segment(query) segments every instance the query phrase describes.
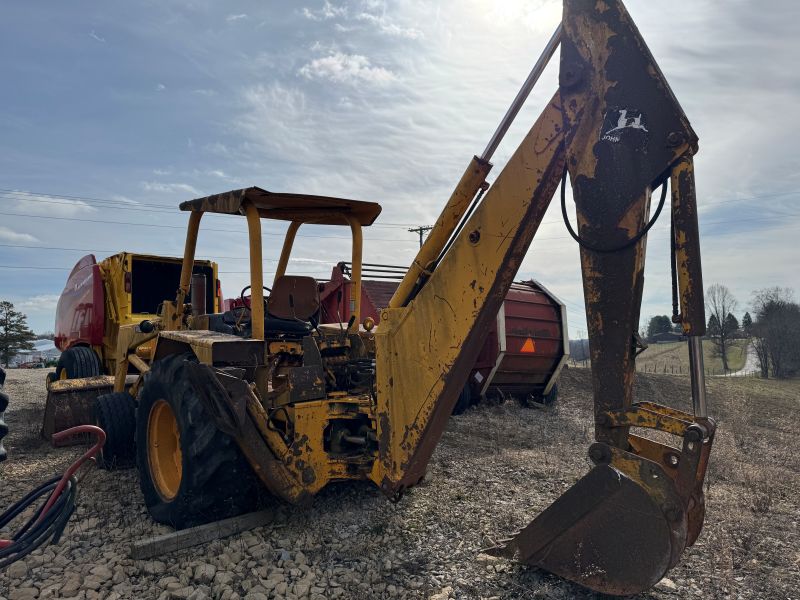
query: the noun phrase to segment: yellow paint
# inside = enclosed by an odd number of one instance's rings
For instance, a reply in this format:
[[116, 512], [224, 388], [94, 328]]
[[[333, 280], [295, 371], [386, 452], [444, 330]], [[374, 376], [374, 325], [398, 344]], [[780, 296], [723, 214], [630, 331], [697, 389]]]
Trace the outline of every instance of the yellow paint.
[[[419, 455], [418, 471], [409, 472], [409, 462], [424, 440], [434, 447], [438, 439], [424, 433], [436, 409], [448, 413], [464, 385], [470, 359], [461, 351], [475, 327], [478, 315], [495, 315], [523, 256], [510, 257], [510, 240], [519, 234], [530, 242], [552, 197], [563, 168], [561, 108], [557, 96], [552, 99], [497, 178], [436, 270], [417, 296], [405, 307], [386, 308], [382, 314], [380, 326], [375, 329], [378, 432], [381, 465], [371, 476], [379, 485], [385, 478], [394, 486], [405, 478], [418, 478], [427, 460], [423, 453]], [[454, 380], [453, 369], [457, 361], [462, 361], [462, 380]], [[470, 196], [472, 188], [454, 192], [453, 196]], [[472, 186], [476, 180], [464, 177], [459, 186]], [[489, 292], [494, 287], [493, 305], [489, 303]], [[397, 293], [391, 305], [399, 305]], [[443, 398], [446, 382], [448, 396]]]
[[149, 470], [157, 492], [164, 500], [169, 501], [177, 496], [182, 478], [182, 456], [179, 427], [175, 416], [169, 404], [163, 400], [159, 400], [151, 407], [147, 430]]

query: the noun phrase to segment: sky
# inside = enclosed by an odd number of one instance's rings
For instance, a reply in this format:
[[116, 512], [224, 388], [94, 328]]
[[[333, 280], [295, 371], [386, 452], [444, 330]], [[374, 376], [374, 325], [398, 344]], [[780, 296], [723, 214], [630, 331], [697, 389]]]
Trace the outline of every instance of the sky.
[[[105, 2], [43, 0], [39, 2], [5, 2], [0, 9], [0, 82], [0, 298], [12, 301], [37, 332], [52, 330], [56, 303], [70, 269], [86, 253], [102, 258], [122, 250], [181, 256], [187, 216], [176, 209], [180, 201], [254, 185], [273, 191], [314, 193], [380, 202], [384, 212], [364, 236], [367, 262], [409, 264], [418, 246], [418, 236], [407, 229], [433, 223], [472, 155], [480, 154], [560, 19], [561, 3], [548, 0], [418, 0], [228, 1], [196, 0]], [[701, 140], [696, 169], [705, 285], [724, 283], [739, 301], [738, 317], [748, 308], [753, 290], [777, 285], [800, 291], [800, 152], [800, 71], [799, 3], [696, 0], [628, 0], [628, 8]], [[553, 202], [517, 277], [535, 277], [567, 304], [571, 338], [586, 335], [578, 252]], [[246, 228], [242, 218], [216, 215], [204, 217], [197, 255], [219, 261], [224, 294], [233, 297], [248, 282]], [[348, 230], [306, 226], [300, 232], [289, 271], [327, 277], [334, 263], [350, 259]], [[662, 217], [649, 234], [642, 317], [671, 313], [667, 220]], [[558, 63], [553, 60], [495, 155], [491, 183], [556, 88]], [[265, 277], [271, 279], [284, 228], [269, 221], [264, 234]]]

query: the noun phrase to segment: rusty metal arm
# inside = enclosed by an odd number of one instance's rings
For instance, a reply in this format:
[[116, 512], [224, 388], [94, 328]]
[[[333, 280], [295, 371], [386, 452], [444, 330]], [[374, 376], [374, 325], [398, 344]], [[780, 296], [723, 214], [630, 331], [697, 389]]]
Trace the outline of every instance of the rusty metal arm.
[[284, 275], [285, 275], [291, 253], [297, 232], [302, 224], [302, 221], [292, 221], [287, 230], [275, 274], [275, 280]]
[[179, 323], [183, 316], [185, 299], [189, 292], [189, 287], [194, 264], [194, 260], [199, 230], [200, 221], [204, 213], [200, 211], [194, 211], [190, 213], [185, 245], [179, 288], [176, 299], [176, 313]]
[[[421, 478], [482, 344], [487, 324], [495, 317], [552, 198], [564, 167], [563, 136], [561, 106], [557, 94], [548, 104], [427, 281], [408, 306], [398, 307], [395, 302], [383, 312], [376, 337], [378, 412], [382, 416], [378, 424], [380, 464], [372, 475], [387, 495], [395, 495]], [[468, 171], [458, 186], [469, 186], [482, 182], [481, 173]], [[468, 191], [461, 196], [467, 202], [470, 195]], [[443, 221], [450, 222], [450, 215], [443, 215]]]

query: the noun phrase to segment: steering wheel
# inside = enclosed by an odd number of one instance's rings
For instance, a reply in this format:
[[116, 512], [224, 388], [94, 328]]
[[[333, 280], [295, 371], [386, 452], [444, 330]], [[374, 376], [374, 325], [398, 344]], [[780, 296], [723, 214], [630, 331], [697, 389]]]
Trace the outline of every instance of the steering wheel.
[[[246, 302], [244, 297], [245, 292], [251, 289], [251, 285], [246, 285], [240, 293], [240, 299], [243, 305], [250, 311], [250, 298]], [[271, 289], [266, 286], [262, 286], [267, 292], [271, 293]], [[267, 305], [267, 300], [265, 297], [264, 300], [265, 310]]]

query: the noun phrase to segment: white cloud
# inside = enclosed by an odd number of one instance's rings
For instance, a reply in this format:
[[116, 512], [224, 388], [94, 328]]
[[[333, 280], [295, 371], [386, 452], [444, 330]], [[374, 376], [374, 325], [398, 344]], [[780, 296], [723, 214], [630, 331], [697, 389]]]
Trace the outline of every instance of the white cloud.
[[127, 196], [116, 194], [111, 195], [111, 199], [117, 202], [133, 205], [139, 205], [141, 202], [128, 198]]
[[17, 243], [34, 243], [39, 241], [39, 239], [29, 234], [16, 232], [6, 227], [0, 226], [0, 242]]
[[192, 93], [200, 96], [204, 96], [208, 97], [217, 95], [216, 91], [212, 89], [193, 89]]
[[375, 26], [380, 32], [391, 36], [412, 39], [419, 39], [424, 37], [423, 33], [420, 29], [403, 27], [389, 21], [384, 17], [365, 12], [357, 15], [356, 20], [367, 22]]
[[52, 312], [56, 309], [59, 298], [59, 294], [42, 294], [27, 298], [21, 301], [16, 303], [16, 308], [25, 313], [34, 312]]
[[226, 21], [229, 22], [234, 22], [236, 21], [248, 19], [248, 15], [246, 14], [231, 14], [226, 17]]
[[15, 197], [16, 204], [13, 209], [22, 211], [27, 214], [40, 215], [52, 217], [71, 217], [98, 212], [96, 208], [83, 201], [43, 195], [25, 194], [27, 195]]
[[306, 7], [302, 8], [302, 13], [305, 18], [316, 21], [320, 21], [332, 19], [338, 17], [343, 17], [347, 15], [347, 6], [337, 6], [325, 0], [323, 7], [318, 10], [313, 10]]
[[104, 43], [106, 42], [106, 39], [100, 36], [93, 30], [89, 33], [89, 36], [99, 42]]
[[158, 83], [156, 87], [156, 91], [162, 91], [166, 90], [166, 86], [164, 84], [160, 83]]
[[165, 193], [186, 193], [200, 196], [203, 194], [194, 187], [185, 183], [175, 183], [153, 182], [145, 181], [140, 183], [145, 191]]
[[362, 83], [385, 84], [396, 80], [395, 74], [382, 67], [372, 65], [367, 57], [357, 54], [347, 54], [340, 52], [335, 52], [326, 57], [315, 59], [300, 68], [298, 74], [308, 79], [327, 79], [335, 82], [346, 83]]

